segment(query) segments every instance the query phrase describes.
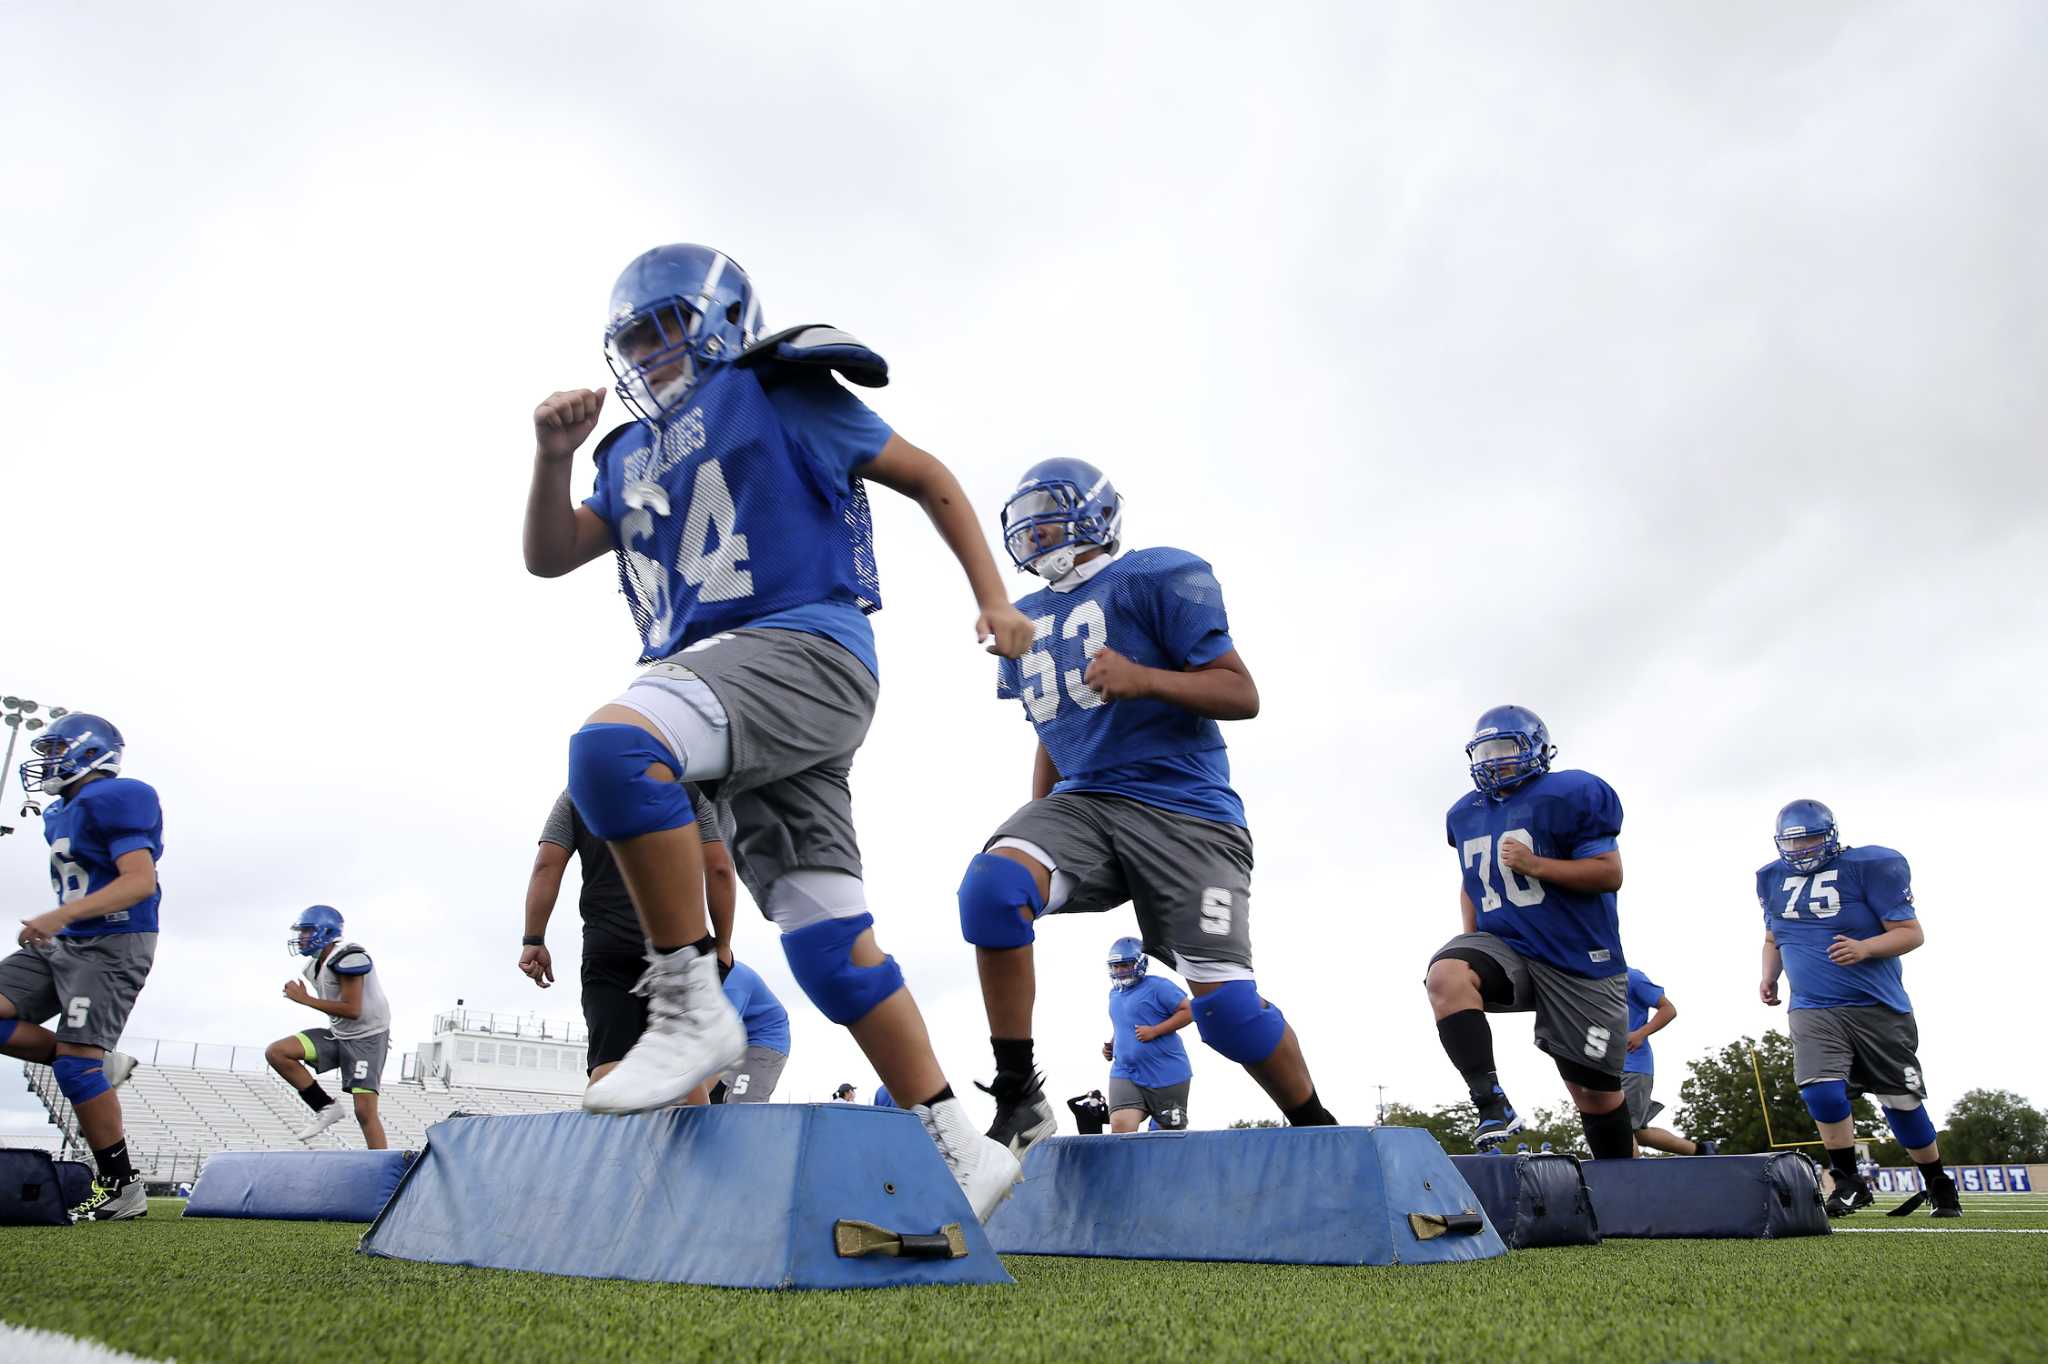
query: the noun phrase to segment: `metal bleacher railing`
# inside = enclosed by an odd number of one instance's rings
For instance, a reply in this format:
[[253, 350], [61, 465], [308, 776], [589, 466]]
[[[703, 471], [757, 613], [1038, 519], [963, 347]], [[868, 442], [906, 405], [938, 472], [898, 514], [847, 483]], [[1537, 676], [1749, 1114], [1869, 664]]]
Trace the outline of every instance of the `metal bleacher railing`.
[[[309, 1116], [297, 1094], [265, 1064], [259, 1048], [129, 1038], [127, 1049], [141, 1063], [120, 1093], [132, 1161], [152, 1183], [192, 1180], [210, 1154], [225, 1150], [307, 1149], [294, 1135]], [[401, 1079], [387, 1079], [378, 1105], [389, 1143], [394, 1149], [423, 1146], [427, 1128], [454, 1112], [505, 1114], [554, 1111], [575, 1105], [576, 1096], [448, 1085], [442, 1077], [414, 1075], [411, 1067], [401, 1067]], [[46, 1065], [23, 1063], [26, 1087], [40, 1099], [68, 1156], [87, 1157], [74, 1114]], [[360, 1148], [362, 1138], [355, 1122], [346, 1119], [312, 1141], [315, 1149]], [[561, 1025], [555, 1024], [546, 1035], [555, 1038]]]

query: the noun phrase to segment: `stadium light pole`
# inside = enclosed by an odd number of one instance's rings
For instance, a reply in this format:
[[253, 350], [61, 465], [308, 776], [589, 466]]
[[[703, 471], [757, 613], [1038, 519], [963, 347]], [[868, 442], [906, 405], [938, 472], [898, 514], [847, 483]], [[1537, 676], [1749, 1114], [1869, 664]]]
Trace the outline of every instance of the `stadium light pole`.
[[[0, 697], [0, 725], [6, 726], [8, 737], [4, 758], [0, 758], [0, 809], [4, 809], [6, 783], [14, 771], [13, 757], [18, 739], [23, 730], [31, 732], [44, 727], [46, 721], [38, 714], [44, 710], [36, 701], [11, 695]], [[48, 720], [57, 720], [70, 712], [65, 707], [53, 706], [47, 709]], [[24, 817], [41, 812], [32, 800], [26, 800], [21, 810]], [[0, 837], [14, 832], [14, 827], [0, 823]]]

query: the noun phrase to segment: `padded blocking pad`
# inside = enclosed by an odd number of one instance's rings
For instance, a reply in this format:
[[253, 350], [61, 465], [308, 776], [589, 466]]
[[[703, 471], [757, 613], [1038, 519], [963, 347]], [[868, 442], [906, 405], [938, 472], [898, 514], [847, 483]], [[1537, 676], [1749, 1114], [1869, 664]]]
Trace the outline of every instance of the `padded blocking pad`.
[[371, 1222], [391, 1197], [414, 1155], [408, 1151], [234, 1151], [217, 1153], [206, 1161], [183, 1214], [188, 1217], [204, 1217]]
[[[629, 1115], [567, 1113], [450, 1119], [430, 1129], [427, 1147], [360, 1246], [372, 1256], [581, 1276], [750, 1288], [847, 1288], [934, 1284], [1007, 1284], [1011, 1281], [921, 1122], [909, 1111], [830, 1103], [695, 1107]], [[835, 1246], [835, 1226], [842, 1221], [868, 1222], [893, 1232], [929, 1236], [957, 1224], [967, 1251], [963, 1258], [842, 1257]]]
[[58, 1159], [53, 1161], [57, 1174], [63, 1200], [67, 1208], [77, 1206], [90, 1198], [94, 1176], [93, 1166], [83, 1161]]
[[1479, 1202], [1429, 1132], [1408, 1128], [1317, 1127], [1047, 1138], [1027, 1155], [1023, 1182], [989, 1222], [990, 1239], [1001, 1252], [1140, 1259], [1355, 1265], [1474, 1260], [1502, 1255], [1506, 1248], [1489, 1223], [1474, 1233], [1419, 1238], [1408, 1215], [1483, 1211]]
[[1466, 1155], [1450, 1157], [1453, 1165], [1468, 1182], [1505, 1244], [1511, 1249], [1598, 1244], [1601, 1238], [1591, 1197], [1577, 1161], [1566, 1154], [1522, 1153], [1510, 1155]]
[[46, 1151], [30, 1148], [0, 1148], [0, 1226], [71, 1225], [68, 1209], [83, 1198], [67, 1201], [56, 1163]]
[[1602, 1234], [1611, 1237], [1781, 1238], [1831, 1233], [1813, 1164], [1794, 1152], [1757, 1155], [1670, 1157], [1588, 1161], [1581, 1165]]

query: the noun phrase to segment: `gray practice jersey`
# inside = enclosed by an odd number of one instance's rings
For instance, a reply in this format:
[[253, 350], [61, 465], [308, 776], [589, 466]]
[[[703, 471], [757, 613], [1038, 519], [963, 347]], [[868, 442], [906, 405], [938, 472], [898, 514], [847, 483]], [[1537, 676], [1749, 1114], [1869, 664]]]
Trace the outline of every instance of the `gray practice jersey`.
[[367, 952], [360, 944], [345, 941], [337, 944], [321, 958], [308, 961], [304, 974], [313, 992], [324, 1000], [340, 999], [344, 980], [353, 976], [363, 980], [362, 1008], [358, 1018], [330, 1017], [329, 1028], [336, 1038], [361, 1037], [390, 1030], [390, 1010], [376, 971]]

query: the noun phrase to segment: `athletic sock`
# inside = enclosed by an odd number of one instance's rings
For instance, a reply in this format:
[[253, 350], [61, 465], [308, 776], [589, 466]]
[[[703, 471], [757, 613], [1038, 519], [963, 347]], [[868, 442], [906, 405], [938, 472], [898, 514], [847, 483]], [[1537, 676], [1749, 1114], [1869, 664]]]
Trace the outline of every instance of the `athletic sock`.
[[1861, 1179], [1857, 1166], [1855, 1148], [1851, 1146], [1842, 1148], [1827, 1148], [1826, 1152], [1830, 1169], [1839, 1178], [1847, 1178], [1860, 1183]]
[[1290, 1109], [1283, 1109], [1283, 1116], [1290, 1127], [1332, 1126], [1339, 1125], [1337, 1120], [1321, 1103], [1317, 1092], [1312, 1087], [1311, 1094], [1300, 1104]]
[[308, 1087], [298, 1091], [299, 1095], [311, 1110], [317, 1113], [329, 1107], [334, 1101], [325, 1091], [316, 1078]]
[[94, 1160], [102, 1181], [120, 1187], [132, 1182], [136, 1176], [131, 1164], [125, 1137], [107, 1147], [93, 1150]]
[[1034, 1041], [1028, 1037], [1022, 1039], [990, 1038], [998, 1075], [1007, 1074], [1029, 1077], [1034, 1073]]
[[1604, 1113], [1581, 1113], [1580, 1117], [1590, 1153], [1594, 1159], [1626, 1159], [1634, 1156], [1634, 1135], [1626, 1104]]
[[914, 1106], [920, 1107], [931, 1108], [955, 1098], [953, 1090], [947, 1085], [931, 1097]]
[[1497, 1079], [1490, 1026], [1481, 1010], [1469, 1009], [1454, 1013], [1437, 1021], [1437, 1028], [1444, 1051], [1466, 1081], [1475, 1104], [1483, 1108], [1494, 1101], [1499, 1088]]
[[1937, 1157], [1930, 1161], [1916, 1164], [1917, 1169], [1930, 1189], [1942, 1183], [1952, 1183], [1952, 1177], [1946, 1172], [1941, 1158]]
[[701, 955], [712, 955], [716, 949], [716, 940], [714, 935], [708, 934], [690, 943], [668, 946], [652, 945], [651, 950], [654, 955], [667, 956], [679, 951], [686, 946], [694, 949]]

